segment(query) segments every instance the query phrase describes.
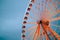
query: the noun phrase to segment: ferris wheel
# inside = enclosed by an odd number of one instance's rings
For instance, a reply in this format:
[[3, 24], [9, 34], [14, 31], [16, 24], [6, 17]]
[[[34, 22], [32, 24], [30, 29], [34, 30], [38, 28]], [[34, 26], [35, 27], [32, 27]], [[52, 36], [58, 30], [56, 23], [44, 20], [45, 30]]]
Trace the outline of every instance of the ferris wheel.
[[[60, 13], [60, 8], [59, 10], [60, 1], [58, 0], [29, 0], [31, 1], [27, 4], [29, 4], [27, 10], [26, 8], [27, 12], [26, 10], [23, 20], [22, 27], [22, 40], [60, 40], [60, 15], [59, 17]], [[59, 33], [56, 32], [59, 31]]]

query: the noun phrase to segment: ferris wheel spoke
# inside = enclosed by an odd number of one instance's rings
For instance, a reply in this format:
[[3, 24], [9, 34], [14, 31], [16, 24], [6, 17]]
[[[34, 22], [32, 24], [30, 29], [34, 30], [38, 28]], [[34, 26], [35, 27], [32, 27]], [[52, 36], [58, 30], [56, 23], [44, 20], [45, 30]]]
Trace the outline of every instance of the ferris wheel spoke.
[[37, 29], [34, 35], [34, 36], [33, 40], [37, 40], [38, 34], [39, 34], [39, 30]]
[[[46, 40], [50, 40], [49, 35], [47, 33], [47, 26], [43, 25], [43, 30], [45, 34], [46, 38]], [[46, 27], [46, 28], [45, 29], [45, 27]]]
[[59, 9], [55, 11], [58, 13], [56, 14], [60, 13], [60, 9]]
[[50, 40], [49, 39], [48, 35], [47, 37], [48, 33], [47, 35], [45, 31], [44, 31], [46, 38], [46, 40]]
[[37, 38], [40, 34], [39, 35], [40, 31], [40, 25], [38, 24], [36, 31], [34, 34], [34, 36], [33, 40], [37, 40]]
[[46, 40], [49, 40], [48, 36], [45, 34], [46, 38]]
[[[60, 13], [60, 9], [54, 11], [50, 5], [49, 3], [48, 7], [50, 8], [50, 11], [53, 11], [52, 16]], [[54, 5], [55, 5], [55, 4], [54, 3]]]
[[46, 8], [45, 11], [47, 12], [44, 12], [48, 14], [45, 14], [49, 17], [46, 18], [50, 19], [49, 18], [51, 19], [53, 16], [54, 15], [56, 14], [50, 12], [54, 11], [52, 9], [51, 7], [50, 10]]
[[41, 25], [45, 35], [46, 36], [46, 40], [50, 40], [50, 38], [47, 32], [48, 30], [48, 25], [43, 24]]
[[38, 24], [35, 22], [28, 22], [25, 24]]
[[34, 20], [38, 20], [37, 19], [29, 15], [28, 17]]
[[52, 4], [56, 9], [57, 7], [57, 6], [55, 2], [52, 2]]
[[57, 3], [60, 4], [60, 2]]
[[34, 16], [38, 17], [38, 15], [34, 9], [32, 8], [31, 12], [32, 12]]
[[60, 26], [53, 24], [50, 25], [57, 27], [60, 27]]
[[52, 19], [51, 18], [50, 22], [60, 20], [60, 17], [57, 17]]
[[47, 8], [46, 11], [48, 18], [47, 16], [48, 20], [50, 18], [51, 19], [52, 18], [54, 14], [51, 14], [49, 10]]
[[[42, 40], [44, 40], [43, 37], [44, 36], [46, 35], [43, 33], [43, 30], [41, 34], [42, 34]], [[40, 34], [40, 36], [41, 36], [41, 35]]]
[[[52, 12], [52, 13], [50, 13], [51, 16], [53, 16], [57, 14], [60, 12], [60, 10], [53, 10], [53, 8], [54, 6], [53, 5], [58, 6], [56, 4], [53, 3], [52, 6], [49, 3], [47, 7], [50, 9], [50, 12]], [[53, 7], [52, 6], [53, 6]], [[56, 8], [56, 7], [55, 7]], [[52, 12], [53, 11], [53, 12]]]
[[60, 40], [60, 36], [53, 30], [49, 27], [48, 28], [48, 29], [51, 33], [52, 34], [59, 40]]
[[[47, 27], [48, 31], [50, 31], [53, 36], [54, 36], [59, 40], [60, 40], [60, 36], [48, 26]], [[45, 27], [46, 27], [46, 26], [45, 25]]]
[[29, 28], [26, 30], [28, 32], [33, 30], [36, 29], [37, 26], [33, 26]]
[[35, 31], [32, 31], [28, 36], [29, 39], [32, 35], [33, 36]]

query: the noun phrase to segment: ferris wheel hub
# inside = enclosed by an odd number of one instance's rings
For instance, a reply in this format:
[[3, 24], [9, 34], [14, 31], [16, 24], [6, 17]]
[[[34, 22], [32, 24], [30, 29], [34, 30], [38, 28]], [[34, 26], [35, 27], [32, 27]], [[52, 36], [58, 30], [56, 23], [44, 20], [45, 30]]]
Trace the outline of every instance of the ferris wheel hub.
[[40, 24], [49, 25], [49, 21], [47, 20], [40, 20], [38, 23]]

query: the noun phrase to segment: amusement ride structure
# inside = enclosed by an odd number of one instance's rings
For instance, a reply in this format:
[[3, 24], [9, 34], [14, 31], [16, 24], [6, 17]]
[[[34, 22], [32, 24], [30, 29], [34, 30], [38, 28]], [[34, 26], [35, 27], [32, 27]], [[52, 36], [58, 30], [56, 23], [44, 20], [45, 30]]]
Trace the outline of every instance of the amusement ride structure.
[[[60, 34], [59, 34], [60, 32], [59, 33], [56, 32], [56, 27], [58, 30], [57, 31], [59, 31], [60, 30], [60, 24], [59, 23], [60, 23], [60, 16], [59, 15], [60, 15], [60, 9], [59, 9], [60, 1], [59, 0], [30, 0], [28, 4], [29, 4], [27, 9], [25, 13], [25, 14], [23, 19], [23, 23], [22, 23], [22, 39], [21, 40], [60, 40]], [[56, 22], [57, 21], [57, 22]], [[59, 25], [58, 24], [59, 24]]]

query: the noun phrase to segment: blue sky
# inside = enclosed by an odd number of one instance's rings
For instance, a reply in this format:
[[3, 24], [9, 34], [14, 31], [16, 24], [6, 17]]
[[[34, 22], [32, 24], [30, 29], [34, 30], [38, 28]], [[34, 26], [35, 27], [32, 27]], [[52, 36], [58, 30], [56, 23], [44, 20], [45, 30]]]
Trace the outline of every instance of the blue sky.
[[[29, 0], [0, 0], [0, 40], [21, 40], [21, 29], [23, 20], [24, 14], [28, 5]], [[59, 16], [60, 16], [60, 15], [59, 14]], [[31, 20], [30, 19], [30, 21], [31, 21]], [[60, 23], [60, 22], [59, 21], [59, 23]], [[54, 27], [54, 29], [55, 29], [55, 28]], [[59, 30], [60, 30], [60, 29], [59, 28]], [[59, 32], [59, 31], [58, 30], [58, 32]]]
[[28, 4], [28, 1], [30, 0], [0, 0], [0, 40], [21, 40], [21, 30], [22, 22], [25, 11]]

